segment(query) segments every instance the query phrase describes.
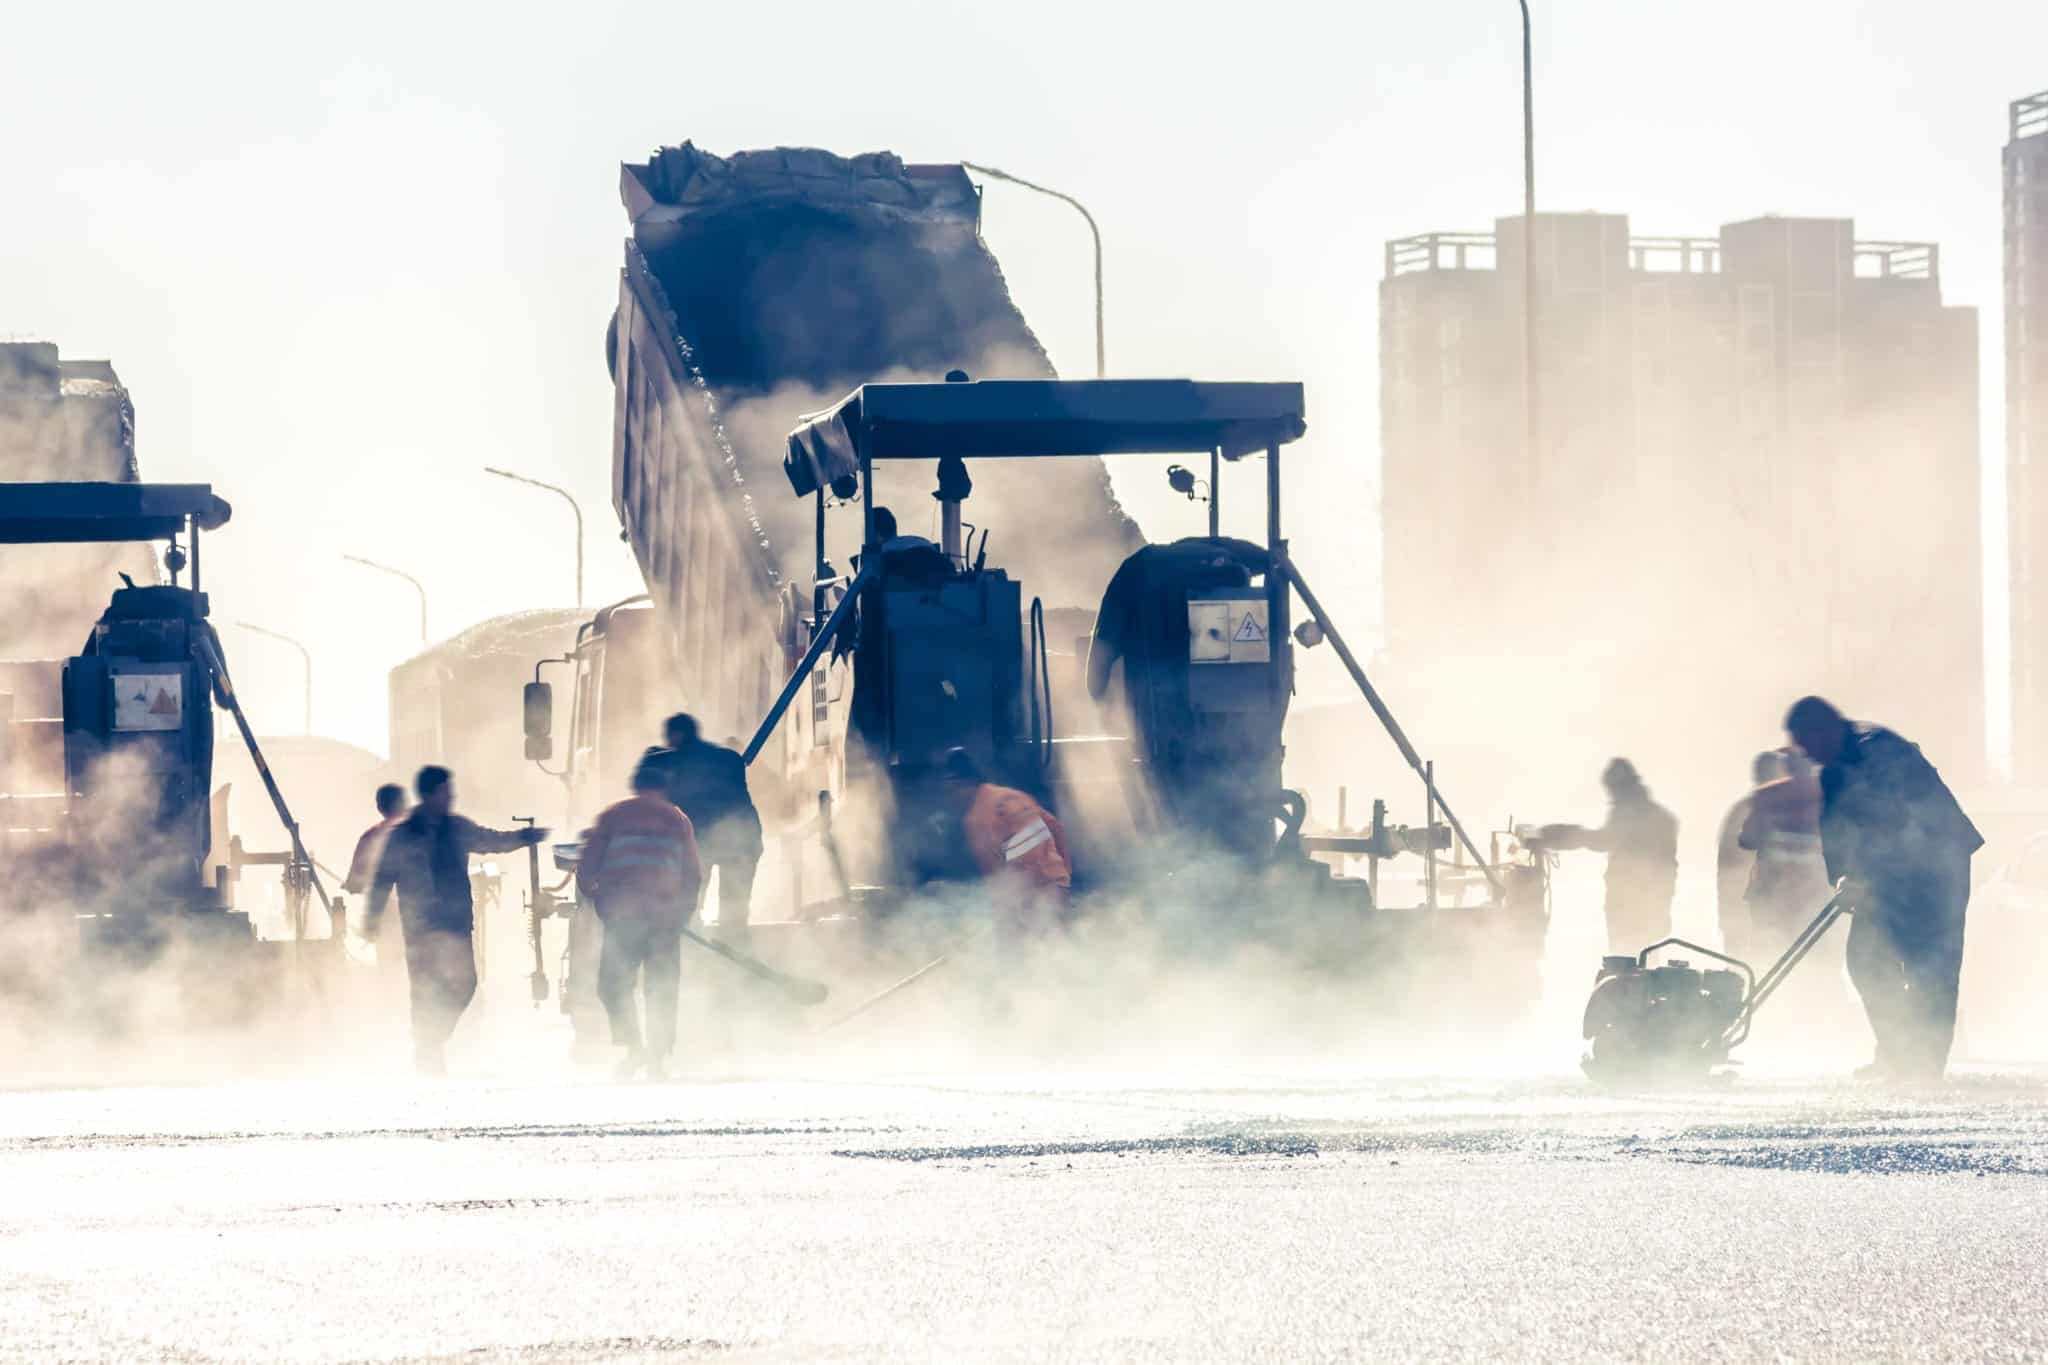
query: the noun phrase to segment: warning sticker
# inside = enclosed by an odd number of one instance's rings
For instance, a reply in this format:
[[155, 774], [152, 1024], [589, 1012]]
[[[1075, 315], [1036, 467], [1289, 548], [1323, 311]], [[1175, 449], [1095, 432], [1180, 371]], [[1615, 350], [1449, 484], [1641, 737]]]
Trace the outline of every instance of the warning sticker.
[[1223, 598], [1191, 598], [1188, 604], [1190, 636], [1189, 662], [1195, 664], [1263, 664], [1271, 662], [1269, 610], [1267, 600], [1249, 593]]
[[114, 729], [118, 732], [154, 731], [174, 731], [181, 728], [183, 712], [183, 673], [161, 674], [120, 674], [114, 678]]

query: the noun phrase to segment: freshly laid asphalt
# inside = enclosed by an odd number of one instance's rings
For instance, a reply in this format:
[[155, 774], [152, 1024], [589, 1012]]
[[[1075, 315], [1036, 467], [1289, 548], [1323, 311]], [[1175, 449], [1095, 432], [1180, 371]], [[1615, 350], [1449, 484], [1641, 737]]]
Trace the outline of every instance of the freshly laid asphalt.
[[1892, 1093], [1788, 1074], [1648, 1097], [1605, 1093], [1568, 1074], [1396, 1076], [1326, 1063], [1148, 1071], [864, 1071], [835, 1061], [804, 1069], [709, 1071], [663, 1085], [488, 1072], [433, 1085], [351, 1072], [314, 1080], [12, 1091], [0, 1107], [0, 1352], [21, 1360], [1256, 1359], [1835, 1360], [2048, 1358], [2048, 1072], [1970, 1066], [1942, 1090]]

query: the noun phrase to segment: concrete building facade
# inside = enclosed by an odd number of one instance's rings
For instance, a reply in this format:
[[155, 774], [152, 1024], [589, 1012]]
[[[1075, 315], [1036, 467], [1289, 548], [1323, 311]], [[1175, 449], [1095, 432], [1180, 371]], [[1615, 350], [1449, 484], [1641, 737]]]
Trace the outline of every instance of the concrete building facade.
[[[1640, 237], [1623, 214], [1539, 214], [1535, 237], [1540, 421], [1533, 450], [1524, 430], [1522, 300], [1528, 236], [1522, 218], [1499, 219], [1492, 233], [1430, 233], [1389, 243], [1380, 299], [1386, 669], [1409, 696], [1490, 696], [1474, 679], [1505, 665], [1554, 728], [1626, 737], [1674, 720], [1736, 780], [1794, 695], [1816, 690], [1919, 738], [1949, 774], [1974, 781], [1985, 755], [1976, 311], [1943, 303], [1936, 245], [1857, 239], [1852, 220], [1764, 217], [1726, 225], [1713, 237]], [[1616, 691], [1643, 698], [1641, 723], [1616, 723]]]
[[[134, 410], [129, 394], [107, 361], [63, 359], [56, 345], [45, 342], [0, 342], [0, 498], [6, 483], [70, 480], [132, 482], [138, 478]], [[24, 699], [7, 700], [15, 688], [3, 661], [69, 656], [80, 646], [124, 571], [144, 583], [155, 581], [156, 559], [152, 547], [127, 545], [77, 545], [73, 546], [0, 546], [0, 618], [7, 630], [0, 644], [0, 714], [28, 715]], [[53, 706], [55, 697], [41, 697], [36, 705]]]
[[2003, 154], [2005, 348], [2007, 423], [2007, 494], [2010, 565], [2014, 776], [2028, 786], [2048, 785], [2048, 90], [2011, 103], [2008, 138]]
[[45, 342], [0, 342], [0, 481], [75, 480], [132, 481], [136, 478], [134, 412], [127, 392], [107, 360], [62, 360], [57, 345]]

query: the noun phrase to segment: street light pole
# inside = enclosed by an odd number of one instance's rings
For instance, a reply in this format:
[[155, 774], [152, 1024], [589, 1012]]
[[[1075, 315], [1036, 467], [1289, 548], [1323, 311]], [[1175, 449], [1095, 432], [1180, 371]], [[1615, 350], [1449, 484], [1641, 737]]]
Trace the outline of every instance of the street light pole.
[[1087, 208], [1072, 196], [988, 166], [962, 161], [964, 169], [1031, 190], [1065, 202], [1078, 211], [1087, 223], [1093, 240], [1095, 309], [1096, 375], [1098, 379], [1106, 377], [1104, 322], [1102, 240], [1097, 223]]
[[569, 503], [575, 519], [576, 555], [576, 593], [575, 604], [580, 608], [584, 603], [584, 548], [583, 517], [580, 506], [574, 496], [565, 488], [501, 468], [485, 466], [485, 473], [552, 492], [560, 496]]
[[359, 556], [344, 554], [344, 560], [402, 579], [413, 587], [419, 598], [419, 615], [420, 637], [423, 647], [428, 641], [427, 595], [423, 584], [415, 577], [391, 566]]
[[304, 677], [302, 734], [311, 735], [312, 695], [312, 663], [310, 653], [300, 641], [273, 630], [247, 622], [235, 622], [237, 628], [290, 645], [300, 653], [303, 663]]
[[1523, 80], [1524, 246], [1525, 443], [1529, 479], [1539, 479], [1539, 391], [1536, 310], [1536, 234], [1532, 34], [1529, 0], [1518, 0], [1522, 22], [1522, 76]]

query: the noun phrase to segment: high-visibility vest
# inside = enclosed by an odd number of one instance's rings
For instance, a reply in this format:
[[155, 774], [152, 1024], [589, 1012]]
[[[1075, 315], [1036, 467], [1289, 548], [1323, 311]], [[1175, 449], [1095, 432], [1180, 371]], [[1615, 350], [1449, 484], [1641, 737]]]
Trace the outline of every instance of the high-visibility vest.
[[985, 876], [1005, 875], [1063, 889], [1071, 887], [1071, 868], [1064, 829], [1058, 820], [1022, 791], [985, 783], [977, 791], [963, 821], [966, 838], [976, 863]]
[[693, 906], [703, 871], [690, 820], [661, 796], [637, 795], [606, 808], [585, 840], [578, 872], [579, 886], [603, 910], [613, 904], [671, 908], [680, 921]]

